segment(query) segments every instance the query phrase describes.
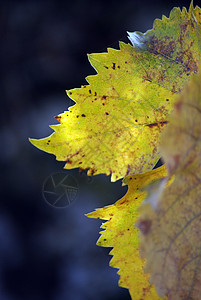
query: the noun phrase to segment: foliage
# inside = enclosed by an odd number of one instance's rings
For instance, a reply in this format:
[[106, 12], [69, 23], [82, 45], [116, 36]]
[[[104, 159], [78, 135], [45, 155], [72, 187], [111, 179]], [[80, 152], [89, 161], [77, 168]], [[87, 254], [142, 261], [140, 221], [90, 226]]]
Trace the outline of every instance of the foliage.
[[201, 275], [201, 241], [200, 237], [201, 223], [201, 115], [201, 74], [198, 75], [187, 85], [179, 100], [175, 105], [175, 109], [170, 122], [162, 137], [161, 144], [161, 152], [167, 165], [169, 172], [169, 176], [175, 175], [173, 183], [167, 187], [163, 185], [161, 193], [155, 194], [155, 200], [158, 204], [154, 207], [147, 198], [147, 204], [143, 205], [139, 222], [139, 229], [143, 223], [149, 224], [149, 228], [141, 234], [142, 253], [147, 259], [147, 264], [146, 268], [151, 274], [151, 280], [155, 285], [160, 296], [166, 295], [170, 299], [200, 299]]
[[65, 169], [80, 167], [88, 170], [88, 175], [95, 175], [101, 173], [112, 174], [112, 182], [133, 173], [141, 173], [152, 169], [159, 158], [158, 144], [160, 132], [167, 122], [176, 94], [180, 92], [192, 73], [196, 72], [199, 58], [201, 41], [200, 32], [200, 9], [191, 7], [189, 13], [184, 8], [182, 12], [177, 8], [173, 9], [169, 18], [164, 17], [160, 20], [156, 20], [152, 30], [143, 35], [138, 33], [130, 34], [130, 38], [136, 47], [120, 42], [120, 50], [108, 49], [108, 53], [94, 54], [89, 55], [89, 61], [99, 74], [87, 77], [88, 85], [68, 91], [68, 95], [77, 103], [67, 111], [55, 118], [62, 124], [51, 126], [55, 132], [50, 136], [44, 139], [30, 141], [37, 147], [49, 153], [56, 154], [57, 160], [66, 161]]
[[123, 183], [128, 185], [128, 190], [127, 194], [113, 205], [97, 209], [93, 212], [87, 215], [87, 217], [108, 220], [100, 227], [106, 230], [101, 232], [101, 235], [97, 243], [99, 246], [110, 247], [114, 247], [110, 253], [113, 257], [110, 262], [111, 267], [120, 268], [118, 273], [120, 276], [119, 285], [125, 288], [128, 288], [132, 298], [135, 299], [159, 299], [153, 286], [150, 285], [149, 281], [149, 277], [144, 271], [144, 260], [140, 258], [139, 251], [139, 246], [138, 229], [134, 225], [136, 222], [139, 215], [138, 208], [146, 196], [146, 192], [141, 190], [146, 185], [154, 180], [167, 176], [166, 168], [164, 166], [146, 173], [128, 176], [123, 181]]
[[[127, 194], [113, 205], [101, 208], [89, 214], [88, 217], [108, 220], [100, 227], [104, 228], [98, 241], [98, 246], [113, 247], [111, 266], [118, 268], [120, 277], [119, 285], [129, 289], [132, 299], [159, 299], [164, 296], [170, 299], [199, 299], [201, 271], [200, 266], [200, 251], [201, 247], [198, 235], [200, 228], [200, 163], [201, 151], [200, 138], [201, 88], [200, 83], [201, 77], [197, 75], [201, 51], [201, 9], [191, 4], [189, 10], [176, 8], [171, 11], [169, 18], [163, 16], [162, 20], [156, 19], [152, 29], [143, 34], [138, 32], [129, 33], [129, 38], [134, 46], [120, 42], [120, 50], [108, 49], [108, 53], [91, 54], [88, 59], [98, 74], [86, 78], [89, 84], [66, 92], [77, 103], [64, 112], [54, 118], [61, 123], [50, 127], [54, 130], [52, 135], [41, 140], [32, 139], [31, 143], [43, 150], [56, 156], [57, 160], [65, 161], [67, 169], [79, 167], [88, 170], [88, 176], [102, 173], [111, 174], [111, 180], [114, 181], [124, 177], [123, 184], [128, 184], [129, 188]], [[152, 171], [161, 154], [167, 164], [168, 176], [165, 166]], [[141, 249], [144, 259], [140, 258], [138, 233], [140, 228]], [[146, 269], [152, 276], [143, 272], [146, 258]], [[162, 131], [161, 149], [158, 147]], [[138, 209], [144, 199], [144, 203], [139, 213]], [[174, 111], [169, 126], [170, 113]], [[190, 82], [182, 93], [183, 88]], [[153, 285], [149, 284], [149, 277]]]

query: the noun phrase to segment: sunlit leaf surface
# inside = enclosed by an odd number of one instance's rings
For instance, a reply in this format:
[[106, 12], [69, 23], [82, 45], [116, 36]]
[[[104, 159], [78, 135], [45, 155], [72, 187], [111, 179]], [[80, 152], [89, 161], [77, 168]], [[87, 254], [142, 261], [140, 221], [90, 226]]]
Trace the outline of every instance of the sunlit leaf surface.
[[138, 208], [147, 194], [141, 189], [154, 180], [162, 178], [166, 176], [166, 168], [163, 166], [147, 173], [129, 176], [124, 179], [124, 184], [128, 184], [128, 191], [125, 196], [113, 205], [97, 209], [93, 212], [87, 215], [88, 217], [109, 220], [100, 227], [106, 230], [101, 231], [101, 235], [97, 243], [99, 246], [110, 247], [114, 247], [110, 253], [113, 256], [110, 262], [111, 266], [119, 269], [118, 273], [120, 276], [119, 285], [128, 289], [133, 300], [142, 300], [140, 299], [148, 300], [153, 299], [151, 300], [161, 299], [157, 294], [154, 287], [149, 282], [149, 276], [144, 271], [144, 261], [139, 254], [139, 245], [138, 228], [134, 225], [139, 215]]
[[191, 4], [188, 14], [185, 8], [181, 12], [179, 8], [175, 8], [171, 11], [169, 19], [163, 16], [162, 20], [155, 19], [153, 29], [144, 34], [136, 33], [130, 34], [130, 38], [134, 46], [120, 42], [120, 50], [108, 49], [108, 53], [94, 54], [89, 55], [89, 61], [96, 71], [97, 75], [87, 77], [88, 85], [68, 91], [68, 95], [77, 103], [66, 111], [55, 118], [62, 124], [50, 126], [55, 132], [47, 138], [39, 140], [31, 139], [32, 144], [45, 151], [56, 155], [57, 160], [66, 162], [65, 169], [76, 168], [88, 169], [88, 175], [93, 175], [101, 173], [110, 174], [113, 181], [134, 173], [142, 173], [152, 169], [159, 158], [158, 143], [160, 133], [166, 124], [175, 99], [175, 95], [181, 91], [186, 81], [191, 77], [192, 73], [196, 73], [201, 50], [201, 11], [197, 6], [194, 10]]

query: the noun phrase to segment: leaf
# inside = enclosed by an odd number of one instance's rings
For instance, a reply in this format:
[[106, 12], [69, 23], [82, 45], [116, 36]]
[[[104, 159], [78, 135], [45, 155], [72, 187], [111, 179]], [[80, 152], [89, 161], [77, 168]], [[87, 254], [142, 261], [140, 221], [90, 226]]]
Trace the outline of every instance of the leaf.
[[[200, 32], [201, 20], [200, 9], [197, 5], [193, 10], [193, 2], [192, 0], [188, 14], [186, 8], [183, 8], [181, 13], [180, 8], [173, 8], [168, 19], [167, 17], [163, 16], [162, 20], [156, 19], [153, 26], [153, 30], [149, 30], [144, 34], [135, 32], [133, 33], [129, 33], [129, 37], [134, 46], [140, 49], [149, 51], [150, 53], [159, 54], [174, 61], [177, 65], [173, 64], [168, 71], [170, 85], [173, 90], [178, 91], [182, 88], [187, 76], [190, 74], [189, 71], [198, 72], [198, 62], [200, 58], [200, 49], [201, 45]], [[185, 75], [178, 83], [176, 79], [180, 73]], [[158, 76], [162, 75], [155, 70], [151, 77], [151, 78], [155, 77], [155, 72]], [[159, 83], [161, 80], [159, 76]]]
[[149, 276], [144, 271], [144, 260], [141, 259], [139, 253], [139, 247], [138, 228], [134, 226], [135, 223], [138, 217], [138, 208], [145, 196], [146, 192], [142, 191], [141, 188], [156, 179], [166, 176], [166, 168], [164, 166], [146, 173], [129, 176], [124, 179], [124, 184], [128, 184], [128, 190], [127, 194], [113, 205], [97, 209], [93, 212], [87, 215], [88, 217], [109, 220], [100, 227], [106, 230], [101, 232], [101, 235], [97, 243], [99, 246], [110, 247], [114, 247], [110, 253], [113, 257], [110, 262], [110, 265], [115, 268], [120, 268], [118, 273], [120, 276], [119, 285], [125, 288], [128, 288], [132, 298], [136, 300], [144, 299], [151, 300], [160, 299], [154, 288], [149, 282]]
[[169, 175], [175, 175], [175, 178], [170, 186], [164, 187], [162, 193], [156, 196], [157, 207], [153, 208], [149, 203], [149, 197], [147, 200], [148, 204], [143, 205], [141, 215], [138, 222], [139, 229], [144, 222], [149, 222], [150, 226], [148, 231], [140, 234], [142, 254], [147, 260], [146, 271], [151, 273], [151, 282], [155, 285], [159, 295], [166, 296], [170, 299], [179, 300], [179, 299], [200, 300], [201, 290], [201, 240], [200, 236], [201, 228], [201, 75], [192, 77], [193, 78], [187, 86], [177, 102], [170, 123], [161, 139], [161, 151], [167, 165], [169, 171]]
[[152, 169], [159, 158], [158, 141], [160, 133], [167, 122], [169, 113], [172, 109], [176, 93], [180, 92], [186, 81], [190, 78], [192, 73], [197, 72], [197, 65], [200, 57], [201, 35], [201, 11], [199, 7], [194, 8], [192, 4], [188, 14], [186, 9], [173, 8], [169, 18], [164, 17], [160, 20], [155, 20], [153, 29], [144, 34], [134, 33], [129, 36], [136, 47], [120, 42], [120, 50], [108, 49], [108, 53], [94, 54], [89, 55], [89, 61], [99, 74], [87, 77], [88, 85], [68, 91], [68, 95], [77, 103], [67, 111], [55, 118], [62, 124], [50, 126], [55, 132], [47, 138], [39, 140], [32, 139], [31, 142], [37, 147], [47, 152], [56, 155], [57, 160], [66, 161], [65, 169], [76, 168], [88, 169], [88, 175], [103, 173], [112, 175], [111, 180], [114, 181], [127, 175], [135, 173], [141, 173]]

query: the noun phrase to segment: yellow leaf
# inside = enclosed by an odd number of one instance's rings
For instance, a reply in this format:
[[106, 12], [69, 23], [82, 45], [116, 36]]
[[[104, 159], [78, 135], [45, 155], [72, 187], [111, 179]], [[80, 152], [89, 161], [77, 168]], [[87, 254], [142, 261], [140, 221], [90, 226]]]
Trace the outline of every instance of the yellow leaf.
[[141, 259], [139, 253], [139, 246], [138, 229], [134, 225], [138, 217], [138, 208], [147, 193], [140, 189], [152, 181], [166, 176], [166, 168], [163, 166], [147, 173], [129, 176], [125, 178], [123, 182], [128, 185], [128, 190], [127, 194], [113, 205], [97, 209], [93, 212], [87, 215], [88, 217], [109, 220], [100, 227], [106, 230], [101, 232], [101, 235], [97, 243], [99, 246], [110, 247], [114, 247], [110, 253], [113, 257], [110, 262], [111, 267], [120, 268], [118, 273], [120, 276], [119, 285], [125, 288], [129, 289], [132, 299], [137, 300], [143, 299], [144, 300], [151, 300], [161, 299], [156, 293], [155, 289], [149, 282], [149, 276], [144, 273], [144, 260]]
[[47, 152], [56, 155], [57, 160], [66, 161], [65, 168], [77, 168], [88, 169], [88, 175], [103, 173], [107, 175], [112, 174], [111, 180], [114, 181], [127, 175], [135, 173], [141, 173], [152, 169], [159, 158], [158, 144], [159, 134], [166, 124], [175, 99], [175, 95], [180, 92], [186, 81], [190, 78], [192, 73], [197, 72], [197, 66], [201, 50], [201, 11], [199, 7], [194, 8], [191, 6], [188, 14], [186, 9], [173, 8], [169, 18], [164, 17], [154, 22], [154, 28], [143, 35], [138, 33], [129, 34], [134, 46], [120, 42], [120, 50], [108, 49], [108, 53], [94, 54], [89, 55], [89, 61], [99, 74], [87, 77], [88, 85], [68, 91], [68, 95], [77, 103], [67, 111], [55, 118], [62, 124], [50, 126], [55, 132], [47, 138], [39, 140], [32, 139], [31, 142], [37, 147]]
[[141, 215], [138, 221], [139, 229], [143, 228], [144, 222], [149, 223], [149, 227], [148, 231], [140, 233], [142, 254], [147, 260], [146, 271], [151, 273], [151, 281], [155, 286], [160, 296], [166, 296], [170, 299], [177, 300], [181, 299], [196, 300], [201, 300], [201, 190], [201, 75], [199, 74], [192, 79], [186, 87], [176, 103], [175, 108], [170, 122], [161, 138], [161, 151], [169, 171], [169, 175], [176, 175], [171, 185], [164, 187], [162, 193], [155, 195], [157, 205], [154, 207], [147, 198], [148, 203], [143, 205]]

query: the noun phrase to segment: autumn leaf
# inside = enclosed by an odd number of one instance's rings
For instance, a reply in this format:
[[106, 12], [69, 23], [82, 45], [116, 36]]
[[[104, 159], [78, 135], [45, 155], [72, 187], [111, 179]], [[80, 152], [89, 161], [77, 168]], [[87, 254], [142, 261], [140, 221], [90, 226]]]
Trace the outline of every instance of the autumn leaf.
[[[170, 14], [169, 19], [165, 16], [162, 17], [162, 20], [156, 19], [152, 30], [149, 30], [144, 34], [136, 32], [128, 34], [131, 41], [136, 48], [146, 50], [152, 53], [159, 54], [174, 61], [177, 65], [173, 64], [171, 67], [167, 66], [168, 71], [169, 83], [172, 90], [180, 91], [186, 79], [186, 75], [188, 77], [191, 71], [198, 72], [198, 62], [200, 58], [201, 38], [200, 34], [201, 20], [201, 9], [197, 6], [193, 10], [193, 1], [192, 1], [188, 13], [185, 7], [181, 11], [180, 8], [173, 8]], [[165, 74], [153, 69], [150, 75], [151, 79], [156, 77], [161, 82], [160, 76]], [[178, 83], [176, 79], [181, 74], [184, 75]]]
[[120, 50], [108, 49], [108, 53], [94, 54], [89, 55], [89, 61], [96, 71], [97, 75], [87, 77], [88, 85], [68, 91], [68, 95], [77, 103], [55, 118], [61, 123], [50, 127], [55, 131], [50, 137], [38, 140], [32, 139], [31, 142], [37, 147], [49, 153], [55, 154], [58, 161], [66, 161], [65, 169], [75, 168], [88, 169], [88, 175], [103, 173], [107, 175], [111, 174], [111, 180], [114, 181], [127, 175], [135, 173], [142, 173], [152, 169], [159, 158], [158, 143], [160, 133], [167, 122], [169, 114], [172, 109], [176, 94], [181, 91], [186, 81], [196, 72], [201, 50], [201, 11], [199, 7], [193, 8], [192, 3], [188, 13], [185, 8], [181, 12], [179, 8], [174, 8], [171, 12], [169, 18], [164, 17], [160, 20], [155, 20], [153, 29], [143, 34], [135, 33], [129, 34], [134, 46], [120, 42]]
[[147, 198], [147, 204], [143, 204], [141, 215], [138, 221], [139, 229], [145, 223], [149, 223], [149, 228], [140, 234], [142, 255], [147, 259], [146, 269], [151, 275], [151, 281], [155, 286], [160, 296], [166, 296], [170, 299], [177, 300], [181, 299], [196, 300], [200, 300], [201, 296], [201, 240], [200, 236], [201, 228], [201, 75], [199, 74], [192, 79], [186, 87], [176, 103], [175, 108], [170, 123], [161, 138], [161, 152], [169, 171], [169, 176], [173, 175], [176, 177], [170, 186], [164, 187], [162, 193], [155, 195], [155, 207]]
[[97, 209], [93, 212], [87, 215], [88, 217], [109, 220], [100, 227], [106, 230], [101, 232], [101, 235], [97, 243], [99, 246], [108, 247], [114, 247], [110, 253], [113, 257], [110, 262], [111, 266], [119, 269], [118, 275], [120, 275], [119, 286], [129, 289], [132, 299], [137, 300], [143, 299], [144, 300], [151, 300], [161, 299], [157, 294], [153, 286], [149, 282], [149, 276], [144, 271], [144, 260], [141, 259], [139, 253], [139, 247], [138, 228], [134, 226], [135, 223], [138, 217], [138, 208], [147, 193], [140, 189], [154, 180], [166, 176], [166, 168], [164, 166], [146, 173], [129, 176], [125, 178], [123, 182], [128, 185], [128, 191], [125, 196], [113, 205]]

